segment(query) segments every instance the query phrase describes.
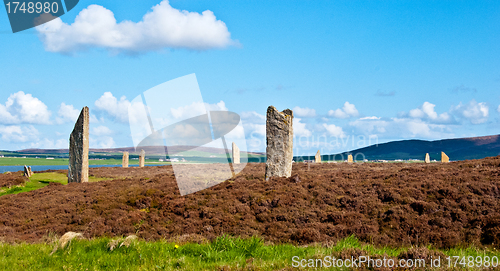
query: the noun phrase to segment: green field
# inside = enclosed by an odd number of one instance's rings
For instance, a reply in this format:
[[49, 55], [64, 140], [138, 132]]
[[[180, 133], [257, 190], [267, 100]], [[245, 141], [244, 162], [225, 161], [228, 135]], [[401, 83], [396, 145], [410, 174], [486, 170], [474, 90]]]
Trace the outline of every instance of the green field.
[[[32, 175], [29, 179], [29, 181], [21, 185], [10, 187], [6, 187], [0, 188], [0, 196], [11, 194], [16, 194], [24, 192], [28, 192], [34, 190], [42, 188], [48, 185], [52, 182], [55, 183], [68, 184], [68, 178], [66, 174], [59, 173], [55, 172], [48, 172], [46, 173], [36, 173]], [[89, 182], [95, 182], [100, 181], [105, 179], [103, 178], [97, 178], [93, 176], [89, 176]]]
[[[398, 257], [411, 248], [391, 248], [385, 247], [379, 248], [366, 244], [362, 244], [353, 236], [344, 239], [329, 247], [319, 245], [303, 246], [296, 246], [289, 244], [266, 244], [262, 239], [255, 237], [245, 239], [227, 236], [221, 236], [210, 242], [189, 243], [172, 241], [163, 241], [148, 242], [141, 240], [135, 241], [129, 246], [116, 246], [115, 250], [110, 251], [110, 238], [100, 238], [89, 240], [82, 240], [74, 239], [65, 249], [59, 249], [51, 254], [57, 246], [57, 239], [54, 235], [45, 237], [46, 242], [33, 244], [12, 244], [0, 243], [0, 270], [7, 270], [297, 270], [315, 270], [316, 268], [308, 266], [312, 260], [319, 268], [321, 263], [317, 259], [324, 260], [326, 256], [338, 259], [345, 259], [360, 253], [366, 257], [376, 259], [391, 258], [398, 262]], [[487, 257], [491, 267], [491, 259], [500, 257], [499, 251], [482, 250], [473, 247], [469, 248], [434, 251], [442, 254], [440, 270], [462, 270], [459, 262], [456, 268], [448, 268], [447, 256], [470, 257], [475, 259]], [[328, 268], [328, 261], [323, 261], [324, 266], [319, 270], [355, 270], [359, 268]], [[299, 259], [305, 259], [306, 268], [297, 267], [300, 263]], [[420, 268], [411, 270], [429, 270], [430, 263], [426, 263], [426, 268]], [[416, 248], [429, 252], [434, 250], [429, 247]], [[481, 268], [474, 267], [467, 270], [481, 270]]]

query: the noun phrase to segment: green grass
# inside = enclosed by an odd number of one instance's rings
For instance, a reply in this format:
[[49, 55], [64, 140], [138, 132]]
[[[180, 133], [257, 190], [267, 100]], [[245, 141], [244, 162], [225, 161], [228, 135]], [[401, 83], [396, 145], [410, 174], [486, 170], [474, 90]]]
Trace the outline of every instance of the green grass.
[[[7, 187], [0, 189], [0, 196], [11, 194], [16, 194], [24, 192], [28, 192], [34, 190], [42, 188], [48, 185], [52, 182], [56, 183], [67, 184], [67, 175], [62, 173], [52, 172], [48, 172], [46, 173], [36, 173], [31, 176], [27, 182], [22, 185], [15, 186], [8, 188]], [[106, 178], [98, 178], [91, 176], [89, 178], [89, 182], [95, 182], [100, 181]]]
[[[226, 236], [222, 236], [209, 243], [201, 244], [190, 243], [184, 244], [176, 244], [172, 242], [162, 241], [151, 242], [137, 241], [129, 247], [123, 246], [112, 251], [108, 249], [109, 238], [100, 238], [89, 240], [75, 240], [64, 250], [59, 250], [50, 255], [57, 243], [17, 244], [0, 244], [0, 270], [7, 270], [278, 270], [283, 269], [292, 271], [292, 257], [297, 256], [303, 259], [320, 259], [326, 256], [336, 255], [340, 252], [350, 248], [354, 248], [363, 250], [372, 257], [383, 258], [383, 255], [395, 257], [409, 248], [377, 248], [370, 245], [361, 244], [355, 237], [349, 237], [340, 241], [334, 246], [329, 248], [317, 245], [307, 246], [296, 246], [289, 244], [266, 245], [261, 238], [254, 237], [245, 239]], [[451, 255], [500, 257], [498, 251], [481, 250], [473, 248], [465, 249], [441, 250], [444, 254]], [[350, 270], [348, 269], [335, 269], [331, 268], [327, 270]]]

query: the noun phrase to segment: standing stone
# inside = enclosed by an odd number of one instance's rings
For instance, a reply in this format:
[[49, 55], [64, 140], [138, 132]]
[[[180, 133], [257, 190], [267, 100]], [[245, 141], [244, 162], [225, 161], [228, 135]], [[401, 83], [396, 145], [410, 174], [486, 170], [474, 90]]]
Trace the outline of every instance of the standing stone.
[[425, 163], [430, 163], [430, 158], [429, 153], [426, 153], [425, 158]]
[[142, 149], [139, 156], [139, 167], [144, 167], [145, 163], [145, 151]]
[[89, 107], [84, 107], [81, 112], [72, 132], [70, 136], [69, 151], [69, 160], [68, 179], [68, 183], [77, 182], [77, 183], [88, 182], [88, 167], [89, 139]]
[[441, 152], [441, 162], [444, 163], [448, 163], [449, 161], [449, 157], [443, 152]]
[[280, 113], [274, 106], [269, 106], [267, 110], [266, 131], [266, 141], [267, 145], [266, 149], [267, 159], [266, 164], [265, 179], [267, 180], [271, 177], [275, 176], [280, 177], [291, 177], [293, 154], [293, 110], [287, 109]]
[[318, 150], [315, 156], [315, 163], [321, 163], [321, 159], [320, 150]]
[[127, 168], [129, 165], [129, 152], [123, 152], [122, 162], [122, 166], [123, 168]]
[[347, 162], [349, 163], [353, 163], [353, 157], [350, 153], [348, 156]]
[[232, 152], [233, 164], [240, 164], [240, 151], [236, 144], [235, 143], [234, 141], [232, 144]]
[[30, 176], [31, 178], [31, 173], [29, 168], [25, 165], [24, 168], [24, 176], [29, 178]]
[[33, 173], [31, 167], [32, 166], [28, 166], [28, 169], [30, 177], [34, 174]]

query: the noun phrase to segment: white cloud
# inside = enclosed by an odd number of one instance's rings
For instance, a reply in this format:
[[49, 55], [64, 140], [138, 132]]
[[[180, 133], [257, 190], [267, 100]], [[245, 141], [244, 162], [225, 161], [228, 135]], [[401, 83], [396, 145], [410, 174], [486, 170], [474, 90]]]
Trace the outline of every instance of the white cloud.
[[497, 113], [498, 111], [500, 114], [500, 104], [497, 109]]
[[308, 137], [312, 135], [312, 132], [308, 129], [306, 128], [306, 124], [300, 122], [301, 118], [293, 118], [293, 131], [295, 136], [302, 137], [300, 136]]
[[382, 134], [386, 133], [389, 123], [388, 121], [382, 120], [379, 118], [374, 117], [372, 118], [362, 118], [349, 123], [350, 126], [355, 127], [358, 131], [359, 133], [366, 134]]
[[194, 102], [190, 105], [184, 106], [177, 108], [172, 108], [170, 109], [172, 116], [176, 119], [186, 119], [197, 116], [205, 114], [209, 111], [228, 111], [223, 101], [218, 102], [220, 103], [215, 104], [211, 104], [199, 102]]
[[333, 124], [328, 124], [324, 123], [323, 126], [327, 131], [330, 136], [338, 137], [340, 138], [345, 136], [345, 135], [343, 131], [342, 127], [337, 126]]
[[65, 139], [52, 140], [50, 139], [44, 138], [44, 139], [31, 143], [30, 147], [32, 148], [47, 149], [67, 149], [69, 148], [69, 144], [67, 140]]
[[435, 111], [434, 109], [436, 105], [433, 104], [426, 101], [423, 105], [418, 108], [410, 110], [408, 115], [412, 118], [423, 119], [427, 119], [436, 122], [444, 123], [452, 121], [450, 115], [446, 112], [438, 115]]
[[246, 143], [248, 150], [253, 151], [265, 151], [266, 145], [266, 117], [254, 111], [247, 111], [240, 114], [246, 136]]
[[[125, 96], [122, 96], [119, 101], [111, 92], [106, 92], [97, 100], [96, 100], [94, 104], [97, 110], [105, 112], [112, 117], [117, 120], [126, 124], [129, 120], [129, 116], [128, 111], [131, 104], [126, 98]], [[143, 106], [141, 110], [144, 110]]]
[[242, 119], [245, 119], [245, 122], [256, 123], [265, 123], [266, 119], [266, 117], [254, 111], [244, 111], [246, 112], [242, 112], [240, 115]]
[[428, 121], [417, 118], [410, 118], [406, 117], [404, 118], [378, 119], [370, 118], [372, 119], [364, 118], [350, 122], [349, 125], [354, 128], [356, 133], [372, 136], [395, 139], [396, 138], [415, 138], [438, 139], [453, 137], [452, 128], [453, 126], [449, 124], [441, 124], [429, 123]]
[[292, 109], [294, 116], [299, 117], [315, 117], [316, 115], [316, 113], [315, 109], [311, 109], [306, 107], [307, 108], [302, 108], [298, 106], [297, 106]]
[[60, 106], [58, 112], [58, 117], [56, 117], [56, 123], [61, 124], [69, 122], [76, 122], [79, 116], [80, 112], [71, 105], [67, 105], [63, 102]]
[[48, 109], [46, 105], [38, 99], [34, 97], [30, 94], [26, 94], [22, 91], [18, 92], [10, 95], [5, 104], [5, 105], [0, 104], [0, 123], [5, 124], [19, 124], [23, 123], [36, 124], [51, 124], [50, 119], [51, 113]]
[[377, 120], [381, 119], [380, 117], [372, 116], [367, 116], [369, 117], [365, 117], [358, 119], [361, 120]]
[[100, 148], [104, 149], [111, 148], [115, 147], [116, 145], [112, 137], [108, 136], [102, 136], [104, 137], [100, 137], [96, 138], [90, 137], [90, 147], [93, 148]]
[[90, 134], [97, 136], [108, 136], [113, 134], [114, 133], [112, 130], [105, 126], [101, 125], [101, 126], [91, 128]]
[[[75, 109], [73, 105], [66, 105], [64, 102], [60, 105], [56, 119], [57, 124], [71, 123], [75, 123], [77, 120], [79, 116], [81, 111], [77, 109]], [[92, 123], [99, 123], [99, 121], [94, 114], [90, 114], [89, 122]]]
[[0, 130], [1, 140], [5, 142], [12, 143], [26, 142], [28, 141], [37, 140], [39, 133], [37, 129], [31, 125], [26, 127], [22, 126], [13, 125], [9, 126], [0, 126]]
[[46, 50], [51, 52], [68, 53], [94, 47], [103, 48], [115, 51], [123, 51], [133, 53], [158, 50], [165, 48], [182, 48], [196, 50], [204, 50], [214, 48], [224, 48], [238, 43], [231, 39], [230, 34], [224, 22], [217, 20], [212, 11], [208, 10], [201, 13], [179, 10], [171, 7], [168, 1], [164, 0], [159, 4], [154, 6], [151, 11], [144, 15], [141, 21], [136, 23], [128, 20], [117, 23], [112, 11], [98, 5], [90, 5], [79, 13], [72, 24], [67, 24], [58, 18], [37, 27], [39, 37], [43, 42]]
[[460, 103], [460, 104], [452, 108], [452, 112], [461, 118], [465, 119], [469, 121], [473, 124], [480, 124], [486, 122], [488, 118], [489, 114], [489, 108], [487, 104], [483, 102], [479, 103], [472, 99], [468, 104], [464, 104]]
[[328, 113], [329, 116], [336, 118], [346, 118], [357, 117], [359, 114], [358, 110], [356, 109], [354, 104], [351, 104], [347, 101], [346, 101], [341, 109], [331, 110]]

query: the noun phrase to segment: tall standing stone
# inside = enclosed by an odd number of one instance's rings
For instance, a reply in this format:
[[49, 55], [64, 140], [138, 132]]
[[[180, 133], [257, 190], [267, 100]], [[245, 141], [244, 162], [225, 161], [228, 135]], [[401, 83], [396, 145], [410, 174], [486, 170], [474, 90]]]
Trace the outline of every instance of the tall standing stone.
[[139, 167], [144, 167], [145, 163], [145, 151], [142, 149], [139, 156]]
[[349, 163], [353, 163], [353, 157], [350, 153], [348, 156], [347, 162]]
[[240, 164], [240, 151], [236, 144], [235, 143], [234, 141], [232, 144], [232, 152], [233, 164]]
[[315, 163], [321, 163], [321, 157], [320, 150], [318, 150], [315, 156]]
[[425, 163], [430, 163], [430, 158], [429, 153], [426, 153], [425, 158]]
[[293, 154], [293, 110], [287, 109], [280, 113], [274, 106], [269, 106], [267, 110], [266, 131], [266, 141], [267, 145], [266, 149], [267, 159], [266, 164], [265, 179], [267, 180], [271, 177], [275, 176], [280, 177], [291, 177]]
[[68, 183], [77, 182], [77, 183], [88, 182], [88, 166], [89, 138], [89, 107], [84, 107], [81, 112], [72, 132], [70, 136], [69, 151], [69, 160], [68, 179]]
[[122, 162], [122, 166], [123, 168], [127, 168], [129, 165], [129, 152], [123, 152]]
[[449, 157], [443, 152], [441, 152], [441, 162], [444, 163], [448, 163], [449, 161]]

